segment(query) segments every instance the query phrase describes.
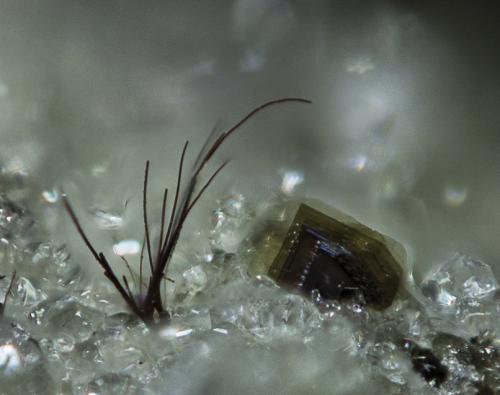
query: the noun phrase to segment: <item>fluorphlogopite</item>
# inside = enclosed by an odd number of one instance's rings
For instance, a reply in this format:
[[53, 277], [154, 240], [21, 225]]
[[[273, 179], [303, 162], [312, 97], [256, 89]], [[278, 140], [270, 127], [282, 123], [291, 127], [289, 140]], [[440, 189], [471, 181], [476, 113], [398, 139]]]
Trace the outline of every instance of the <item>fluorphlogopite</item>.
[[267, 273], [279, 284], [287, 288], [309, 295], [312, 290], [318, 290], [324, 299], [344, 299], [358, 293], [362, 294], [367, 304], [380, 309], [387, 308], [392, 302], [401, 284], [402, 269], [399, 261], [402, 249], [396, 242], [336, 211], [331, 217], [305, 204], [301, 204], [290, 226], [279, 251]]

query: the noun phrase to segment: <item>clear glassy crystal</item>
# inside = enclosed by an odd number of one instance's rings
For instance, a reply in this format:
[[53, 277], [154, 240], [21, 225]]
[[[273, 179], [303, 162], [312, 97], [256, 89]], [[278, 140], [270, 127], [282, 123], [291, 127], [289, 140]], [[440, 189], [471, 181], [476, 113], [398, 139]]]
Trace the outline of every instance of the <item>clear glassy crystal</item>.
[[433, 270], [424, 278], [421, 287], [425, 295], [437, 303], [444, 306], [450, 306], [454, 305], [459, 301], [469, 300], [473, 299], [478, 300], [485, 298], [491, 297], [499, 288], [498, 284], [492, 271], [490, 266], [482, 262], [461, 254], [456, 255]]
[[251, 217], [251, 212], [244, 197], [239, 194], [235, 194], [218, 201], [218, 208], [213, 211], [211, 219], [212, 226], [210, 239], [212, 247], [229, 253], [233, 253], [237, 251], [240, 244], [248, 233], [249, 229], [249, 220]]

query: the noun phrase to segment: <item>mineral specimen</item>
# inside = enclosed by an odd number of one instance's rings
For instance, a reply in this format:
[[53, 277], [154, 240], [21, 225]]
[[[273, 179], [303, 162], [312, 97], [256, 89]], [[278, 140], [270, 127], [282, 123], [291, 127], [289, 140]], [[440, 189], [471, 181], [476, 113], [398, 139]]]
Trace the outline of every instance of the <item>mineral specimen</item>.
[[440, 360], [434, 354], [432, 350], [424, 348], [409, 340], [405, 341], [405, 348], [410, 352], [412, 364], [415, 371], [417, 371], [428, 382], [439, 388], [447, 378], [448, 374], [448, 368], [442, 364]]
[[397, 251], [398, 247], [397, 243], [369, 228], [340, 213], [329, 216], [305, 204], [301, 204], [294, 219], [268, 272], [276, 282], [286, 288], [308, 295], [316, 289], [324, 299], [345, 299], [360, 293], [368, 305], [378, 309], [383, 309], [391, 305], [401, 283], [402, 269]]

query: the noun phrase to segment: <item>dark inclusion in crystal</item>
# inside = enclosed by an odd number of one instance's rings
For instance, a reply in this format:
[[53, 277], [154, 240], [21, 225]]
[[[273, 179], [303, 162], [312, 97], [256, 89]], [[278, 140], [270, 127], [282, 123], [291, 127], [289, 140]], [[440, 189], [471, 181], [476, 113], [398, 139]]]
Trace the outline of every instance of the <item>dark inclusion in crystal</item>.
[[375, 308], [383, 309], [391, 304], [398, 290], [402, 274], [401, 267], [385, 243], [389, 239], [376, 232], [358, 223], [348, 224], [328, 216], [302, 203], [279, 252], [268, 273], [282, 286], [309, 295], [312, 290], [318, 290], [324, 299], [343, 299], [351, 297], [358, 292], [362, 294], [366, 303]]
[[448, 374], [448, 368], [442, 364], [439, 358], [429, 349], [421, 347], [417, 344], [409, 340], [406, 340], [404, 347], [410, 352], [413, 369], [421, 375], [428, 383], [432, 383], [435, 387], [439, 388], [447, 378]]

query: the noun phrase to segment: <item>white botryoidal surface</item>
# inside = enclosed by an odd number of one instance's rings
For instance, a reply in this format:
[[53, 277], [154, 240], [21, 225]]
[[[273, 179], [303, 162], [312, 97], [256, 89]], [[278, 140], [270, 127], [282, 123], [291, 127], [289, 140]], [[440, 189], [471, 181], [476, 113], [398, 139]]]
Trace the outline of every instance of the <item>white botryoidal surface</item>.
[[[279, 203], [253, 201], [240, 194], [231, 194], [219, 199], [199, 231], [179, 244], [169, 275], [174, 281], [166, 291], [172, 317], [171, 324], [153, 332], [130, 313], [105, 279], [88, 277], [80, 265], [94, 265], [90, 257], [80, 263], [71, 258], [65, 247], [43, 240], [43, 233], [36, 232], [35, 219], [24, 202], [14, 202], [3, 194], [0, 200], [1, 274], [7, 276], [0, 281], [0, 301], [5, 295], [11, 271], [17, 270], [17, 279], [0, 326], [0, 382], [3, 393], [66, 394], [197, 394], [204, 393], [235, 394], [273, 393], [280, 394], [327, 393], [358, 394], [368, 387], [379, 393], [402, 394], [452, 394], [473, 393], [485, 379], [489, 388], [499, 389], [498, 343], [494, 334], [499, 333], [498, 284], [489, 266], [460, 254], [435, 268], [421, 284], [423, 293], [414, 285], [412, 291], [418, 298], [401, 297], [385, 313], [368, 310], [355, 301], [344, 303], [326, 301], [313, 292], [311, 300], [286, 292], [266, 277], [252, 277], [247, 274], [248, 243], [241, 243], [251, 231], [252, 220], [263, 204], [280, 213]], [[492, 359], [490, 370], [473, 360], [456, 360], [466, 346], [450, 346], [440, 351], [448, 373], [438, 388], [426, 382], [414, 367], [411, 353], [401, 345], [402, 338], [430, 349], [437, 334], [442, 332], [475, 340]]]

